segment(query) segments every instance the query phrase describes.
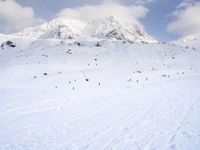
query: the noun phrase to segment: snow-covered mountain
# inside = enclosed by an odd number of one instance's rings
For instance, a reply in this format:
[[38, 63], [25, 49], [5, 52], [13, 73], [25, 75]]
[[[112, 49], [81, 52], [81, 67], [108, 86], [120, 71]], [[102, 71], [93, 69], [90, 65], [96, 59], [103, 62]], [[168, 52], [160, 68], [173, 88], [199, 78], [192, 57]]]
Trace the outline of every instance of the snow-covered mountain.
[[200, 48], [200, 44], [199, 46], [200, 40], [200, 33], [196, 33], [196, 34], [189, 35], [181, 38], [174, 42], [174, 43], [184, 46], [191, 46]]
[[66, 39], [69, 38], [74, 38], [80, 35], [86, 24], [80, 21], [76, 20], [68, 19], [62, 17], [58, 17], [48, 22], [46, 22], [40, 25], [38, 25], [34, 27], [25, 28], [25, 29], [19, 32], [14, 34], [15, 35], [19, 37], [26, 37], [33, 38], [37, 39], [37, 38], [41, 39], [56, 38]]
[[139, 28], [140, 27], [135, 24], [127, 23], [121, 23], [113, 18], [115, 17], [109, 17], [105, 19], [102, 19], [94, 20], [86, 26], [84, 34], [85, 33], [86, 33], [90, 35], [91, 37], [95, 37], [105, 39], [103, 38], [109, 39], [113, 39], [125, 41], [136, 42], [142, 42], [140, 41], [147, 42], [155, 42], [155, 40]]
[[146, 42], [151, 43], [156, 41], [141, 29], [138, 25], [129, 23], [121, 23], [114, 18], [115, 17], [110, 17], [103, 19], [101, 19], [93, 20], [89, 22], [85, 22], [78, 20], [74, 20], [62, 17], [57, 17], [50, 21], [34, 27], [27, 28], [13, 35], [15, 35], [21, 37], [26, 37], [40, 39], [47, 39], [51, 38], [60, 39], [85, 39], [92, 40], [90, 39], [116, 40], [134, 42]]

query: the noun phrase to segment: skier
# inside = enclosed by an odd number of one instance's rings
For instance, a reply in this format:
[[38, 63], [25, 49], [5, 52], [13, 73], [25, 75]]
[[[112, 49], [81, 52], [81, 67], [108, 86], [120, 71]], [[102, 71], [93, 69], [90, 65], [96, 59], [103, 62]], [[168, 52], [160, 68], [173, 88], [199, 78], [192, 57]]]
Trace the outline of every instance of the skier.
[[83, 71], [83, 74], [87, 83], [88, 82], [90, 81], [88, 77], [87, 79], [87, 77]]

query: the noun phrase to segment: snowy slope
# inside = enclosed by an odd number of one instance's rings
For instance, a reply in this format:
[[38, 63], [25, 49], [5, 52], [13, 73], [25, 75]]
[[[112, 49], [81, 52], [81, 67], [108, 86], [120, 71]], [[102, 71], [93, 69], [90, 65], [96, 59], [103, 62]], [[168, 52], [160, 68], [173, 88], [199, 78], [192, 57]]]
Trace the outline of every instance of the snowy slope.
[[4, 42], [11, 39], [16, 39], [17, 37], [12, 35], [2, 34], [0, 32], [0, 43]]
[[196, 47], [200, 48], [200, 44], [199, 46], [200, 40], [200, 34], [194, 34], [192, 35], [191, 35], [183, 37], [173, 43], [175, 43], [183, 46], [188, 46], [186, 47], [190, 46], [193, 46], [195, 48]]
[[[95, 41], [90, 43], [83, 42], [83, 45], [78, 45], [72, 41], [52, 39], [44, 40], [22, 39], [14, 39], [16, 46], [15, 48], [7, 47], [4, 50], [0, 49], [0, 143], [0, 150], [42, 150], [46, 149], [59, 150], [71, 149], [76, 150], [84, 149], [91, 150], [111, 149], [156, 150], [170, 150], [174, 149], [179, 150], [198, 150], [200, 146], [200, 85], [200, 49], [195, 50], [171, 43], [138, 44], [134, 44], [119, 42], [112, 42], [106, 41], [99, 47], [95, 46]], [[98, 33], [95, 29], [93, 33]], [[90, 79], [87, 82], [85, 78]]]
[[156, 41], [146, 33], [138, 26], [134, 24], [126, 24], [118, 22], [114, 17], [109, 17], [104, 19], [98, 20], [93, 20], [90, 22], [85, 22], [78, 20], [74, 20], [62, 17], [57, 17], [52, 20], [44, 23], [35, 27], [28, 28], [18, 33], [14, 34], [15, 35], [21, 37], [26, 37], [40, 39], [47, 39], [51, 38], [60, 39], [77, 39], [75, 40], [84, 39], [93, 40], [95, 39], [100, 40], [100, 39], [107, 40], [105, 39], [117, 40], [133, 42], [146, 42], [151, 43]]

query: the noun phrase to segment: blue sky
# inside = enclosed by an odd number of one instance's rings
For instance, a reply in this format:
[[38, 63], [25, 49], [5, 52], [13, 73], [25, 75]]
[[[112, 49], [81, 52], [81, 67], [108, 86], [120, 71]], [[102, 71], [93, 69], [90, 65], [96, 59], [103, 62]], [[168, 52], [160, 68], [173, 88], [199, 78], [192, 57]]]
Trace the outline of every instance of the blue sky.
[[[106, 1], [110, 1], [118, 3], [118, 4], [127, 6], [134, 5], [140, 5], [148, 9], [148, 12], [145, 17], [142, 17], [138, 19], [148, 33], [152, 36], [158, 40], [163, 41], [167, 41], [174, 40], [178, 38], [183, 35], [184, 35], [183, 31], [178, 31], [177, 26], [182, 22], [186, 22], [187, 25], [188, 20], [180, 20], [184, 17], [180, 16], [183, 14], [177, 14], [184, 12], [177, 10], [181, 4], [185, 4], [189, 5], [195, 3], [195, 4], [199, 2], [199, 0], [116, 0], [103, 0]], [[99, 0], [56, 0], [58, 1], [52, 0], [9, 0], [13, 1], [22, 7], [29, 7], [34, 10], [34, 14], [30, 10], [27, 12], [31, 21], [35, 22], [36, 18], [38, 22], [39, 19], [50, 20], [64, 8], [73, 8], [79, 7], [85, 5], [97, 5], [103, 2]], [[0, 29], [0, 32], [5, 31], [9, 32], [9, 27]], [[174, 32], [168, 32], [167, 30], [169, 23], [172, 23], [170, 30]], [[1, 26], [9, 25], [7, 22], [5, 23], [0, 23]], [[186, 28], [184, 25], [183, 29], [192, 30], [187, 26]], [[196, 27], [198, 28], [199, 22], [195, 22]], [[176, 15], [177, 16], [171, 15], [175, 12], [178, 12]], [[22, 16], [22, 18], [28, 18], [28, 16]], [[177, 20], [173, 23], [175, 16]], [[188, 8], [184, 5], [184, 9]], [[14, 23], [12, 21], [11, 28]], [[23, 27], [27, 26], [24, 23]], [[1, 14], [0, 15], [0, 22], [1, 20]], [[4, 3], [1, 0], [0, 3]], [[20, 27], [15, 29], [21, 29]], [[5, 16], [3, 18], [5, 21]], [[15, 31], [14, 29], [10, 31]], [[10, 18], [7, 20], [11, 20]], [[29, 23], [30, 25], [30, 20]], [[1, 13], [1, 9], [0, 12]]]
[[177, 34], [173, 34], [166, 31], [166, 27], [168, 23], [172, 20], [172, 16], [171, 13], [175, 11], [177, 6], [180, 4], [180, 0], [166, 0], [165, 2], [161, 1], [163, 2], [158, 1], [158, 2], [148, 4], [147, 7], [149, 8], [149, 12], [145, 18], [141, 20], [144, 25], [146, 30], [149, 34], [154, 36], [156, 39], [163, 40], [173, 40], [178, 38], [178, 36]]

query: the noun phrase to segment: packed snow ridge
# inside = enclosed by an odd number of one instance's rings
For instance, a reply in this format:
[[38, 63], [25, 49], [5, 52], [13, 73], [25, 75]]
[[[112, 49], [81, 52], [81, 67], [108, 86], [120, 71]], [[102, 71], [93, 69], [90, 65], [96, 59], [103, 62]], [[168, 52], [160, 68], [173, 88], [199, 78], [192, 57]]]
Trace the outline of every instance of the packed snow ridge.
[[70, 19], [63, 17], [57, 17], [50, 21], [34, 27], [27, 28], [22, 31], [15, 34], [13, 35], [21, 37], [26, 37], [40, 39], [48, 39], [52, 38], [59, 39], [78, 39], [99, 40], [115, 40], [133, 42], [137, 42], [150, 43], [157, 42], [153, 38], [143, 31], [138, 25], [131, 23], [124, 23], [117, 21], [114, 17], [110, 16], [110, 17], [103, 19], [96, 19], [88, 22], [84, 21]]

